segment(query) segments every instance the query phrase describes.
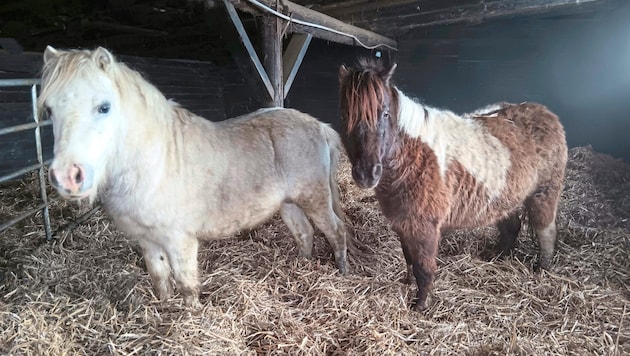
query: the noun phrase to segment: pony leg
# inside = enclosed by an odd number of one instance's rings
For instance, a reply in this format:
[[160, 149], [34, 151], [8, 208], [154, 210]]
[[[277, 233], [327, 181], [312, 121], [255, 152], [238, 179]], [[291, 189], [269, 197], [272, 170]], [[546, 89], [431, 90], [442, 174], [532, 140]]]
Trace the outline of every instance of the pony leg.
[[555, 220], [560, 193], [560, 189], [543, 188], [539, 190], [526, 201], [526, 206], [529, 217], [529, 221], [534, 230], [539, 242], [540, 254], [538, 264], [534, 269], [542, 268], [547, 270], [551, 267], [557, 235], [556, 225]]
[[347, 234], [347, 229], [344, 223], [337, 217], [329, 201], [325, 204], [315, 204], [310, 207], [319, 207], [319, 209], [305, 209], [305, 211], [319, 229], [323, 232], [334, 251], [336, 266], [343, 275], [348, 274], [347, 257], [347, 244], [346, 240]]
[[499, 231], [499, 235], [500, 241], [499, 243], [501, 251], [501, 256], [506, 256], [510, 254], [515, 245], [516, 240], [521, 228], [521, 220], [519, 216], [518, 211], [515, 211], [497, 223], [497, 227]]
[[[402, 229], [395, 228], [394, 230], [398, 233], [408, 266], [415, 278], [417, 286], [416, 298], [412, 301], [411, 306], [419, 311], [426, 309], [426, 302], [434, 277], [437, 268], [436, 259], [438, 248], [438, 244], [440, 233], [438, 227], [428, 227], [419, 231], [406, 231]], [[411, 261], [411, 266], [409, 266], [409, 261]]]
[[299, 257], [311, 258], [312, 256], [314, 230], [303, 211], [296, 204], [290, 203], [283, 203], [280, 209], [280, 215], [294, 237], [297, 243], [299, 252], [298, 253]]
[[193, 236], [183, 234], [167, 241], [168, 246], [166, 248], [169, 260], [178, 289], [184, 300], [185, 305], [191, 307], [196, 308], [200, 308], [199, 297], [199, 286], [197, 261], [198, 247], [198, 240]]
[[172, 287], [169, 281], [170, 271], [167, 256], [163, 248], [156, 244], [146, 239], [140, 239], [139, 244], [142, 250], [146, 268], [152, 280], [152, 283], [159, 299], [166, 300], [172, 293]]
[[403, 283], [409, 284], [413, 283], [415, 279], [413, 271], [413, 261], [411, 256], [407, 248], [406, 244], [402, 243], [402, 238], [400, 238], [401, 244], [401, 245], [406, 262], [407, 269], [406, 271], [406, 275], [403, 280]]

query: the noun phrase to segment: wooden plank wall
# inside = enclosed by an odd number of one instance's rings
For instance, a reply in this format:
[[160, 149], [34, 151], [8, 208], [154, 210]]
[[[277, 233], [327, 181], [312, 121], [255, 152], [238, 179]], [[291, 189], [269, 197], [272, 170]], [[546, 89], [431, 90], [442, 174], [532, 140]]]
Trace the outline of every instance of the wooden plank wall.
[[[120, 56], [121, 60], [140, 72], [161, 90], [167, 98], [171, 98], [198, 115], [217, 121], [225, 119], [226, 113], [224, 102], [223, 85], [224, 80], [222, 71], [211, 63], [192, 61]], [[33, 129], [0, 137], [0, 175], [37, 163]], [[32, 121], [31, 113], [30, 92], [28, 87], [16, 87], [12, 88], [0, 88], [0, 128]], [[42, 63], [41, 53], [11, 53], [0, 51], [0, 79], [19, 78], [38, 78]], [[45, 159], [52, 157], [52, 130], [49, 125], [42, 130], [42, 137]]]

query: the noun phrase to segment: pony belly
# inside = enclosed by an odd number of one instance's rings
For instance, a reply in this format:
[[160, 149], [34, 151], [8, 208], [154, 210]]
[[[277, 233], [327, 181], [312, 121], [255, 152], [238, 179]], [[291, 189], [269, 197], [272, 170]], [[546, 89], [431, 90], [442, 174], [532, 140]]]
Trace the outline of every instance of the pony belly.
[[507, 216], [518, 208], [500, 209], [489, 207], [464, 212], [451, 212], [443, 226], [446, 229], [470, 229], [490, 226], [494, 224], [498, 221]]
[[279, 209], [280, 203], [272, 205], [255, 209], [245, 209], [236, 214], [226, 214], [219, 216], [215, 213], [211, 213], [204, 227], [199, 231], [197, 235], [200, 239], [207, 240], [223, 239], [232, 237], [232, 235], [241, 231], [251, 229], [257, 227], [272, 217]]
[[456, 229], [465, 228], [476, 228], [489, 226], [513, 212], [522, 206], [522, 201], [526, 198], [519, 196], [508, 196], [504, 193], [499, 197], [494, 199], [490, 199], [482, 186], [478, 186], [474, 193], [469, 195], [454, 197], [450, 209], [443, 226], [446, 228], [452, 228]]

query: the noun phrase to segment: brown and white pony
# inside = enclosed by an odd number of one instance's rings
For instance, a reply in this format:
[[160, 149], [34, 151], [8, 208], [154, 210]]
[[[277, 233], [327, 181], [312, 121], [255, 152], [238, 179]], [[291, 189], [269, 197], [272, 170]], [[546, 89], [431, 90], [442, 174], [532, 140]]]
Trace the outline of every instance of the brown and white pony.
[[506, 103], [496, 104], [463, 116], [419, 103], [406, 95], [393, 85], [391, 79], [397, 65], [386, 67], [376, 60], [361, 59], [357, 69], [350, 69], [342, 65], [339, 71], [342, 124], [342, 138], [351, 162], [353, 179], [362, 188], [374, 188], [383, 213], [399, 236], [408, 268], [408, 277], [414, 276], [418, 289], [414, 306], [423, 310], [436, 270], [436, 258], [441, 232], [447, 229], [481, 227], [496, 223], [500, 232], [500, 243], [504, 253], [511, 251], [521, 227], [517, 209], [524, 204], [540, 245], [539, 267], [548, 268], [552, 260], [556, 238], [556, 210], [562, 188], [567, 157], [567, 147], [563, 128], [557, 117], [544, 106], [533, 103], [510, 104]]
[[61, 51], [48, 46], [45, 52], [39, 106], [52, 118], [54, 134], [54, 159], [50, 168], [50, 181], [63, 198], [94, 200], [98, 197], [118, 228], [138, 240], [147, 268], [159, 298], [166, 298], [171, 294], [170, 272], [187, 305], [198, 306], [198, 272], [197, 263], [198, 239], [218, 239], [242, 229], [254, 227], [278, 211], [297, 242], [300, 256], [311, 257], [314, 231], [307, 217], [324, 233], [333, 248], [337, 267], [343, 273], [347, 273], [346, 240], [350, 235], [342, 220], [336, 175], [338, 159], [343, 148], [338, 134], [327, 125], [306, 114], [290, 109], [275, 108], [263, 109], [244, 116], [216, 123], [208, 121], [169, 101], [138, 73], [116, 60], [107, 49]]

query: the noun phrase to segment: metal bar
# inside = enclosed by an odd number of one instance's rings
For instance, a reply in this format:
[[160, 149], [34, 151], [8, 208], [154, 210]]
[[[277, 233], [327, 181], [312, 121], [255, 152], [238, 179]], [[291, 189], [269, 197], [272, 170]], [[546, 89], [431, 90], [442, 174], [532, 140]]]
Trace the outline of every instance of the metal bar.
[[20, 221], [30, 216], [36, 212], [42, 209], [45, 205], [44, 203], [40, 203], [38, 206], [19, 215], [15, 218], [12, 219], [7, 222], [0, 225], [0, 232], [2, 232], [15, 224]]
[[232, 22], [235, 27], [244, 46], [255, 68], [268, 92], [270, 98], [274, 98], [274, 89], [270, 80], [253, 46], [243, 25], [233, 4], [228, 0], [223, 0], [224, 5]]
[[[39, 162], [30, 166], [25, 167], [19, 170], [0, 177], [0, 183], [10, 180], [17, 177], [21, 175], [35, 170], [41, 167], [42, 166]], [[51, 159], [44, 161], [44, 165], [47, 165], [51, 163], [52, 159]]]
[[0, 136], [5, 134], [23, 131], [34, 128], [38, 128], [39, 127], [52, 125], [52, 121], [50, 120], [42, 120], [44, 121], [39, 121], [37, 122], [17, 125], [5, 128], [0, 129]]
[[284, 91], [284, 98], [286, 98], [305, 55], [313, 36], [310, 34], [293, 34], [283, 56]]
[[[49, 213], [48, 200], [46, 190], [46, 181], [44, 169], [45, 165], [44, 163], [41, 139], [41, 129], [39, 125], [35, 129], [35, 139], [37, 155], [37, 159], [39, 163], [39, 174], [40, 192], [44, 205], [43, 210], [42, 208], [46, 238], [49, 242], [52, 238]], [[33, 84], [31, 88], [32, 112], [35, 123], [39, 124], [39, 118], [37, 106], [37, 85]]]
[[28, 86], [35, 85], [40, 83], [40, 79], [38, 78], [33, 78], [31, 79], [0, 79], [0, 87], [24, 86]]

